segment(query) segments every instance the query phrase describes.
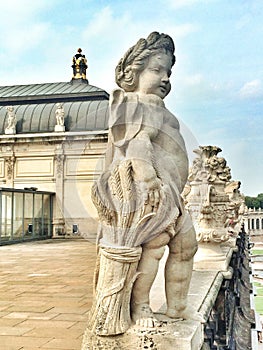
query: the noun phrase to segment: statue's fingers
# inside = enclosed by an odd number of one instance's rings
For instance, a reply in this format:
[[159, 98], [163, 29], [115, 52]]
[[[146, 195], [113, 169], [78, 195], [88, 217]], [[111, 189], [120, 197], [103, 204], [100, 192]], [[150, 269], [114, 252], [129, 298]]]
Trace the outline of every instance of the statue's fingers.
[[154, 191], [150, 191], [149, 194], [149, 204], [152, 206], [156, 205], [155, 204], [155, 195]]
[[145, 205], [149, 204], [148, 203], [148, 194], [145, 190], [145, 192], [142, 192], [142, 200]]
[[159, 205], [160, 199], [160, 192], [157, 188], [154, 193], [154, 198], [155, 196], [154, 200], [155, 198], [154, 202], [154, 206], [156, 209]]

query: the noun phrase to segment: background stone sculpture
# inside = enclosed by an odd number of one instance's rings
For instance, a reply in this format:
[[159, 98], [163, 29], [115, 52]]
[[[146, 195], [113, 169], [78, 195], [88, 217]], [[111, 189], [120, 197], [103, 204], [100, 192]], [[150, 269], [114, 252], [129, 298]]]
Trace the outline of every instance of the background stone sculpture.
[[65, 130], [64, 122], [65, 112], [62, 103], [57, 103], [57, 108], [55, 112], [56, 122], [55, 128], [55, 132], [64, 132]]
[[[197, 263], [202, 260], [207, 261], [203, 266], [212, 266], [212, 259], [215, 263], [215, 267], [218, 268], [218, 261], [224, 261], [221, 265], [223, 269], [227, 268], [227, 263], [225, 263], [225, 255], [221, 248], [221, 244], [227, 242], [228, 245], [232, 243], [229, 240], [237, 235], [241, 227], [244, 210], [244, 197], [239, 193], [240, 182], [236, 181], [231, 181], [231, 171], [227, 164], [225, 158], [217, 156], [221, 149], [216, 146], [200, 146], [195, 152], [197, 156], [193, 163], [188, 179], [188, 183], [184, 190], [184, 196], [186, 204], [194, 223], [199, 244], [198, 252], [195, 258], [196, 262], [195, 267], [201, 268]], [[233, 245], [235, 245], [235, 241], [232, 241]]]
[[8, 113], [8, 116], [7, 125], [5, 129], [5, 134], [16, 134], [16, 125], [17, 121], [16, 120], [16, 116], [14, 111], [14, 107], [12, 106], [7, 106], [6, 109]]
[[185, 199], [190, 212], [195, 224], [197, 235], [197, 240], [200, 242], [206, 242], [221, 243], [228, 240], [229, 236], [225, 227], [225, 223], [227, 219], [227, 212], [230, 200], [228, 195], [225, 191], [225, 187], [229, 182], [231, 178], [230, 169], [226, 164], [226, 160], [222, 157], [218, 157], [217, 154], [222, 150], [216, 146], [200, 146], [198, 150], [193, 151], [197, 154], [197, 158], [194, 161], [188, 178], [190, 187], [187, 194], [185, 192]]
[[130, 326], [132, 321], [142, 326], [155, 327], [157, 321], [149, 305], [149, 293], [157, 272], [159, 261], [164, 254], [165, 246], [169, 245], [169, 254], [165, 268], [167, 307], [166, 315], [173, 319], [188, 317], [186, 310], [186, 300], [192, 272], [193, 259], [197, 246], [194, 229], [189, 216], [185, 211], [181, 193], [187, 180], [188, 172], [188, 159], [183, 139], [180, 133], [178, 120], [165, 108], [163, 100], [171, 88], [169, 79], [172, 67], [175, 61], [173, 40], [167, 35], [154, 32], [145, 39], [140, 39], [137, 44], [130, 48], [116, 67], [116, 82], [121, 88], [113, 92], [110, 102], [109, 141], [106, 159], [106, 169], [93, 187], [92, 199], [98, 211], [99, 219], [98, 246], [98, 262], [95, 278], [95, 294], [87, 328], [97, 335], [112, 335], [124, 333]]

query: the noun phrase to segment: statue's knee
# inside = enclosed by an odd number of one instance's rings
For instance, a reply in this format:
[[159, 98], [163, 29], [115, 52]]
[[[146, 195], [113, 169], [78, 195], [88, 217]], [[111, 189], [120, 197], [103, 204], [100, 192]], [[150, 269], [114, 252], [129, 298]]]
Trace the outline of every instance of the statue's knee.
[[148, 248], [147, 246], [147, 248], [143, 250], [143, 253], [147, 254], [152, 258], [156, 260], [160, 260], [163, 256], [165, 251], [165, 245], [164, 247], [152, 248]]
[[186, 251], [186, 249], [182, 251], [178, 252], [171, 252], [176, 260], [181, 262], [182, 261], [190, 261], [194, 256], [197, 250], [198, 249], [189, 249], [189, 247]]
[[174, 242], [169, 246], [170, 250], [170, 253], [174, 255], [175, 259], [179, 261], [187, 261], [191, 260], [194, 256], [198, 248], [198, 246], [197, 242], [195, 238], [187, 240], [187, 239], [181, 237], [181, 240], [178, 240]]
[[151, 240], [143, 245], [144, 248], [149, 249], [161, 248], [165, 248], [165, 246], [169, 243], [170, 239], [170, 237], [168, 233], [165, 232], [156, 237]]
[[184, 255], [183, 260], [191, 260], [194, 256], [197, 251], [198, 247], [198, 245], [196, 241], [195, 244], [194, 243], [191, 247], [187, 247], [189, 248], [185, 250], [185, 255], [184, 253], [185, 257]]
[[186, 260], [187, 261], [192, 259], [197, 251], [198, 247], [197, 241], [195, 240], [190, 244], [188, 243], [182, 250], [182, 260]]

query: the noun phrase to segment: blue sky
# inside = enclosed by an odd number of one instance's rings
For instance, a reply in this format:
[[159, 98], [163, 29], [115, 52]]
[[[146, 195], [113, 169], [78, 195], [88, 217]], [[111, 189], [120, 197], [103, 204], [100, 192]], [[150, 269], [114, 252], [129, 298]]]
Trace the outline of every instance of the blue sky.
[[71, 60], [78, 47], [82, 48], [88, 59], [88, 77], [90, 84], [100, 87], [109, 92], [116, 87], [114, 80], [114, 70], [117, 63], [126, 50], [141, 37], [145, 37], [152, 31], [164, 32], [172, 36], [175, 42], [177, 60], [171, 79], [172, 91], [165, 101], [167, 106], [184, 124], [183, 129], [192, 158], [191, 148], [198, 145], [215, 145], [222, 148], [221, 156], [225, 157], [232, 170], [232, 179], [242, 181], [241, 191], [247, 195], [256, 195], [263, 192], [262, 136], [263, 132], [263, 24], [263, 0], [135, 0], [131, 1], [123, 0], [106, 1], [102, 0], [77, 0], [73, 1], [59, 0], [0, 0], [1, 19], [0, 26], [1, 33], [0, 70], [0, 85], [10, 85], [47, 82], [68, 81], [72, 78]]

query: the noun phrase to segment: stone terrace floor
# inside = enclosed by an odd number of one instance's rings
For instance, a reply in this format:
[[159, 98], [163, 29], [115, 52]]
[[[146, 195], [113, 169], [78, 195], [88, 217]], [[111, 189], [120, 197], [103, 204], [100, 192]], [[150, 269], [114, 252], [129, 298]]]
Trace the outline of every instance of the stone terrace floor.
[[92, 294], [92, 284], [95, 261], [95, 245], [87, 240], [79, 239], [74, 240], [64, 239], [25, 243], [0, 247], [0, 350], [34, 350], [38, 349], [55, 350], [77, 350], [81, 349], [82, 336], [85, 329], [87, 318], [87, 312], [91, 306]]

